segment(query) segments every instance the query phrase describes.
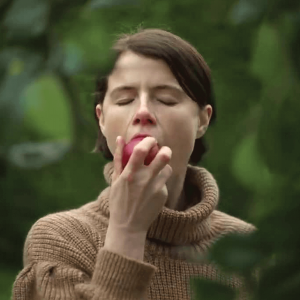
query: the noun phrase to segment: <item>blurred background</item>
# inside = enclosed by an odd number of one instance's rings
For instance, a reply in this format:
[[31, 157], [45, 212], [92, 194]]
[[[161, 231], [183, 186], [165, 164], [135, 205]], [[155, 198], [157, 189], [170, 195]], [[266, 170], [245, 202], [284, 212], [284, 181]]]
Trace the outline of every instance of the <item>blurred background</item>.
[[[234, 237], [222, 240], [212, 251], [212, 256], [225, 270], [237, 272], [244, 277], [253, 299], [300, 299], [300, 237], [298, 231], [300, 227], [300, 48], [300, 16], [299, 1], [289, 0], [166, 0], [72, 0], [0, 0], [0, 300], [10, 300], [13, 281], [22, 267], [22, 252], [26, 235], [35, 221], [49, 213], [75, 208], [94, 200], [106, 185], [103, 176], [103, 167], [107, 162], [101, 155], [91, 153], [98, 133], [93, 108], [95, 81], [97, 75], [106, 73], [110, 67], [109, 50], [117, 34], [135, 31], [138, 27], [167, 29], [192, 43], [203, 56], [211, 68], [216, 96], [217, 122], [209, 128], [206, 137], [210, 149], [201, 164], [215, 176], [220, 188], [220, 210], [254, 224], [260, 230], [251, 238]], [[230, 292], [217, 285], [198, 280], [195, 287], [198, 299], [232, 299]], [[260, 268], [259, 285], [254, 284], [251, 275], [256, 268]]]

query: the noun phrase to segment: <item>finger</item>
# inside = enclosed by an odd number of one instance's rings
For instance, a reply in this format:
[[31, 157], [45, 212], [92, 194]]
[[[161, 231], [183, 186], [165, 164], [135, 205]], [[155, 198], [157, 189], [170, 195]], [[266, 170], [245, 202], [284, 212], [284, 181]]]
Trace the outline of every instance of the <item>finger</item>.
[[163, 146], [159, 151], [150, 165], [149, 165], [152, 172], [152, 177], [156, 177], [164, 168], [170, 161], [172, 156], [172, 151], [169, 147]]
[[125, 144], [125, 142], [122, 136], [118, 136], [116, 142], [116, 148], [114, 156], [114, 169], [115, 177], [118, 178], [122, 172], [122, 157], [123, 151]]
[[131, 156], [126, 167], [127, 169], [126, 171], [130, 173], [135, 172], [133, 171], [143, 166], [144, 166], [144, 162], [146, 158], [150, 151], [157, 143], [156, 139], [153, 137], [146, 137], [141, 141], [137, 144], [136, 144], [134, 148]]
[[153, 180], [153, 185], [155, 190], [158, 192], [162, 189], [168, 180], [171, 176], [173, 172], [173, 170], [172, 168], [168, 163], [159, 173]]

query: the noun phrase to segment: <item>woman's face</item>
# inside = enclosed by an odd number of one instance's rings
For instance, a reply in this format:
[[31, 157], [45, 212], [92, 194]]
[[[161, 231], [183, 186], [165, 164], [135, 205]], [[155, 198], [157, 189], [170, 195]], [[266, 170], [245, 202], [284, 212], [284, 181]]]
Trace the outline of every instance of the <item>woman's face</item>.
[[195, 139], [203, 136], [202, 127], [208, 125], [212, 110], [211, 106], [207, 105], [204, 109], [200, 109], [196, 102], [192, 101], [184, 92], [166, 63], [161, 60], [157, 60], [141, 56], [129, 51], [123, 53], [119, 58], [112, 73], [109, 78], [107, 91], [102, 108], [100, 104], [95, 108], [99, 119], [99, 124], [103, 134], [106, 137], [108, 146], [113, 155], [116, 147], [115, 143], [117, 136], [121, 135], [128, 143], [135, 134], [142, 133], [146, 133], [156, 138], [160, 147], [167, 146], [172, 149], [172, 157], [170, 164], [174, 173], [178, 172], [187, 166], [191, 154], [194, 148]]

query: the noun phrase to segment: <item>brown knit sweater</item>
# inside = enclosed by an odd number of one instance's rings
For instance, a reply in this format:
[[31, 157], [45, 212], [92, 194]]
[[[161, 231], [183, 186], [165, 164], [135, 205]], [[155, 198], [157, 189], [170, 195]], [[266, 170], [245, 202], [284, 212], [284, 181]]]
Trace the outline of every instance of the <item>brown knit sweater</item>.
[[191, 299], [191, 292], [189, 286], [189, 278], [194, 275], [209, 279], [218, 281], [237, 289], [241, 288], [241, 283], [235, 276], [224, 276], [217, 266], [205, 261], [191, 259], [194, 254], [205, 254], [211, 245], [221, 237], [229, 233], [249, 233], [255, 230], [255, 226], [216, 210], [219, 197], [218, 185], [212, 175], [204, 168], [188, 165], [184, 187], [187, 199], [185, 211], [176, 211], [164, 207], [157, 218], [151, 226], [148, 232], [144, 256], [144, 261], [137, 261], [102, 249], [105, 239], [109, 216], [109, 194], [113, 164], [111, 161], [104, 168], [104, 174], [108, 187], [102, 191], [97, 200], [89, 203], [77, 209], [51, 214], [39, 219], [32, 227], [27, 236], [24, 248], [24, 269], [18, 274], [13, 287], [13, 300], [65, 300], [73, 299], [98, 300], [102, 299], [131, 300], [151, 299], [156, 300], [166, 299], [179, 300]]

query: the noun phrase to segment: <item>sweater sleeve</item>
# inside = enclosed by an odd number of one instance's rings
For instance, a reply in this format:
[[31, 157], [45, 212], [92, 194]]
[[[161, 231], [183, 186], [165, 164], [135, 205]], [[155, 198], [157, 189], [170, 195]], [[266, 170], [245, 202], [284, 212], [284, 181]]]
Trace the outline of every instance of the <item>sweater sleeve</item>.
[[[33, 227], [29, 233], [26, 240], [24, 250], [24, 268], [18, 275], [14, 283], [12, 300], [101, 300], [139, 300], [147, 298], [147, 290], [153, 275], [156, 271], [156, 267], [150, 264], [135, 260], [100, 248], [96, 256], [96, 260], [92, 273], [85, 265], [86, 258], [84, 253], [79, 251], [74, 244], [68, 245], [69, 241], [59, 233], [55, 232], [53, 224], [45, 224], [45, 219], [40, 220]], [[58, 245], [64, 245], [60, 248]]]

